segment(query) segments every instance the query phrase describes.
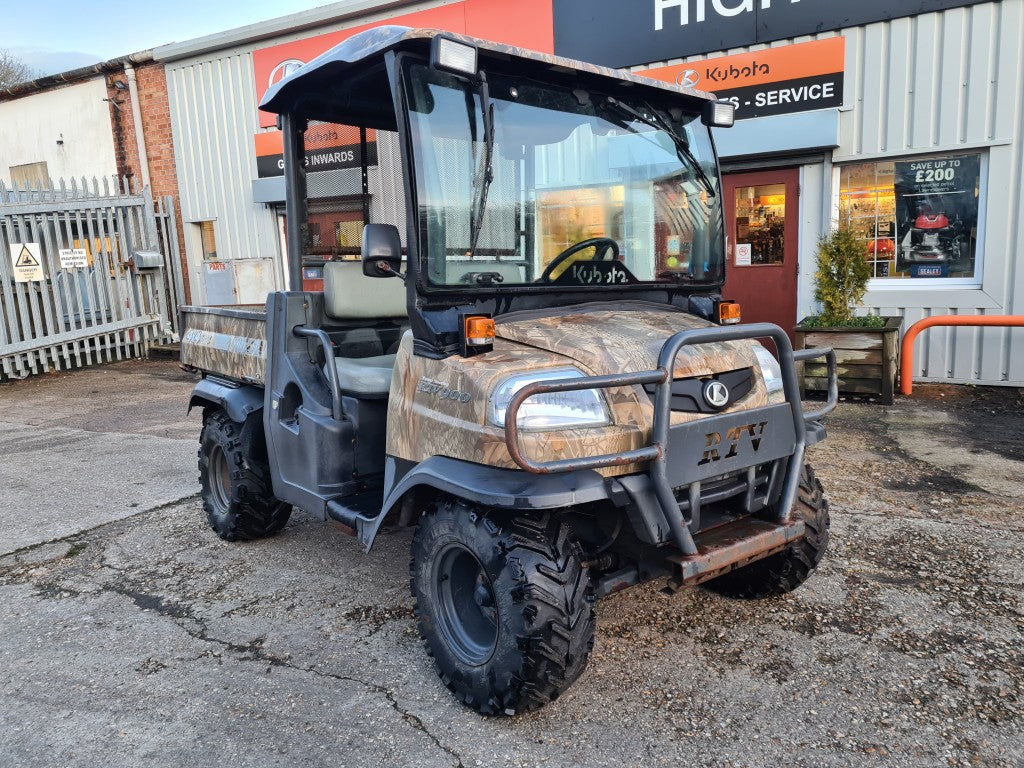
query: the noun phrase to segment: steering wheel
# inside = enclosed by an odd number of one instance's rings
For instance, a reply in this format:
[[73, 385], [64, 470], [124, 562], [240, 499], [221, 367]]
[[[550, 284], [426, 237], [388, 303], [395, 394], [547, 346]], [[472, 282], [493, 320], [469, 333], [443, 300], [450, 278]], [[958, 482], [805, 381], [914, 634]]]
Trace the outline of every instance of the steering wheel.
[[595, 248], [595, 256], [592, 260], [617, 260], [620, 253], [617, 241], [607, 237], [595, 237], [578, 242], [570, 246], [557, 255], [546, 267], [537, 281], [550, 281], [552, 273], [572, 256], [577, 253], [591, 247]]

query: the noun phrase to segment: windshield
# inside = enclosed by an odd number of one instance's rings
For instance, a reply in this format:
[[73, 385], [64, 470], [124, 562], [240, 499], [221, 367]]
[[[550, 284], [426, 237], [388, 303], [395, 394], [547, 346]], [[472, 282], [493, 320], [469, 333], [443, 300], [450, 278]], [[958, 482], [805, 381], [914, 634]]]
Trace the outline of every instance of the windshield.
[[486, 87], [409, 60], [405, 72], [414, 150], [426, 282], [434, 286], [554, 285], [591, 286], [661, 283], [696, 285], [716, 283], [724, 279], [721, 197], [710, 136], [697, 111], [652, 106], [640, 97], [613, 96], [490, 73]]

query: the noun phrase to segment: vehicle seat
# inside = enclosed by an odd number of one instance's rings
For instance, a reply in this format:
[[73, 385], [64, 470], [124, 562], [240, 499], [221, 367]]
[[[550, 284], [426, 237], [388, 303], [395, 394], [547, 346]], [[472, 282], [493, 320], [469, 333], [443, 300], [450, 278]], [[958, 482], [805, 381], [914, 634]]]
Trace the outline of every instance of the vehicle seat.
[[388, 396], [396, 354], [378, 354], [383, 347], [374, 325], [376, 321], [407, 318], [405, 284], [397, 278], [377, 278], [364, 275], [360, 261], [337, 261], [324, 264], [324, 288], [325, 314], [334, 320], [347, 321], [362, 321], [366, 324], [347, 330], [341, 349], [377, 352], [368, 356], [335, 356], [335, 364], [340, 390], [360, 397], [380, 398]]
[[386, 397], [389, 393], [396, 354], [391, 354], [362, 358], [353, 358], [335, 357], [335, 363], [340, 389], [358, 396], [371, 397]]

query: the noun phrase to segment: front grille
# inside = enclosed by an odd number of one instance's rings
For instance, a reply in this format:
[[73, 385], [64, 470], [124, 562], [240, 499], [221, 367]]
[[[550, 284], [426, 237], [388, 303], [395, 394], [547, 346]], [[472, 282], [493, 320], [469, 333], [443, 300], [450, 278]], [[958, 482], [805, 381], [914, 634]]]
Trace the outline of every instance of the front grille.
[[755, 466], [717, 478], [673, 489], [674, 497], [693, 532], [719, 524], [733, 518], [758, 512], [776, 501], [780, 488], [786, 464], [785, 459]]
[[[717, 413], [747, 395], [753, 387], [754, 377], [752, 368], [745, 368], [716, 374], [710, 377], [698, 378], [694, 377], [674, 379], [671, 386], [671, 394], [670, 407], [672, 411], [692, 413]], [[722, 383], [729, 389], [729, 399], [723, 408], [714, 408], [705, 401], [703, 395], [703, 388], [707, 381], [714, 379]], [[646, 384], [643, 388], [654, 404], [657, 384]]]

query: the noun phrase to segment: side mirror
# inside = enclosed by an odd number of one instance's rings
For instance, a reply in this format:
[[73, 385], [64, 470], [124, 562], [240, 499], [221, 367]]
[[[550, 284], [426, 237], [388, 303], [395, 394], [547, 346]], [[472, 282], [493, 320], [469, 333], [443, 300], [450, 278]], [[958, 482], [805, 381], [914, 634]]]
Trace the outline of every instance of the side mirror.
[[392, 277], [400, 274], [401, 266], [401, 245], [399, 232], [395, 226], [388, 224], [365, 224], [362, 234], [362, 265], [364, 275], [372, 277]]

